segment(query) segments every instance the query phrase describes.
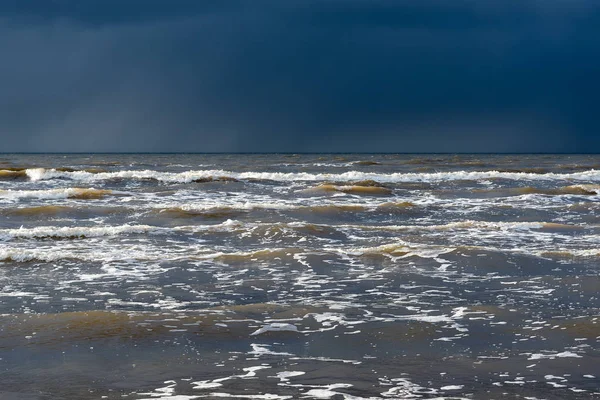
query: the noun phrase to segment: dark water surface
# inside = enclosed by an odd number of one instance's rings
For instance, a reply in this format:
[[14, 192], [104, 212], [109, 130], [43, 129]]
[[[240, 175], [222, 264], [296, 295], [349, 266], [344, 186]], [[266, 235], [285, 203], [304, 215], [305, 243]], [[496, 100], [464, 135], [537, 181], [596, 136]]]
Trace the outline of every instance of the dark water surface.
[[225, 398], [258, 399], [579, 399], [600, 398], [600, 156], [565, 155], [0, 155], [0, 399], [168, 399]]

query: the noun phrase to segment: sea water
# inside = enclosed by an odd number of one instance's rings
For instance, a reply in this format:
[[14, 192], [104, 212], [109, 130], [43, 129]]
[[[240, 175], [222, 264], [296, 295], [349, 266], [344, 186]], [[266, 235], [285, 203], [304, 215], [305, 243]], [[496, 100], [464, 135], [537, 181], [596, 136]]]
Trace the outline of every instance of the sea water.
[[253, 399], [579, 399], [600, 397], [600, 157], [587, 155], [467, 155], [121, 154], [34, 155], [0, 154], [0, 399], [175, 399], [228, 398]]

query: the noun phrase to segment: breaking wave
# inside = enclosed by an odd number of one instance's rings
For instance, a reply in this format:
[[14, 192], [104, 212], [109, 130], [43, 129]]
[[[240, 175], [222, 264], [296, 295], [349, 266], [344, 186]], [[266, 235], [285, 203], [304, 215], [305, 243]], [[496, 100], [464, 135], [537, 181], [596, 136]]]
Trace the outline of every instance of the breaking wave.
[[122, 225], [120, 226], [79, 227], [62, 227], [44, 226], [32, 228], [4, 229], [0, 229], [0, 239], [7, 240], [20, 238], [51, 239], [64, 239], [87, 238], [109, 236], [114, 236], [124, 234], [132, 234], [147, 233], [151, 231], [159, 229], [148, 225]]
[[417, 173], [372, 173], [356, 171], [352, 171], [336, 174], [332, 173], [280, 172], [237, 172], [221, 170], [194, 170], [182, 172], [163, 172], [151, 170], [127, 170], [115, 172], [63, 171], [55, 169], [36, 168], [25, 170], [30, 180], [35, 181], [57, 179], [65, 179], [86, 182], [92, 182], [116, 179], [154, 180], [167, 183], [184, 183], [214, 181], [237, 180], [280, 181], [284, 182], [299, 181], [331, 181], [335, 182], [370, 181], [386, 183], [415, 182], [434, 182], [464, 180], [479, 181], [477, 180], [497, 179], [543, 181], [569, 180], [574, 181], [600, 181], [600, 171], [593, 170], [571, 173], [542, 173], [520, 172], [484, 171], [464, 171]]

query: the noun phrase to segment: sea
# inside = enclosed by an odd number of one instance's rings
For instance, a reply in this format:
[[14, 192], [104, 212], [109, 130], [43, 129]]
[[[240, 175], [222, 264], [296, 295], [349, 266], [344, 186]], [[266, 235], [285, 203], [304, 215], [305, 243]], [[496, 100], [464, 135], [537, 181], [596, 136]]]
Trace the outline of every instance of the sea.
[[165, 400], [220, 399], [600, 399], [600, 155], [339, 154], [0, 154], [0, 400], [142, 399]]

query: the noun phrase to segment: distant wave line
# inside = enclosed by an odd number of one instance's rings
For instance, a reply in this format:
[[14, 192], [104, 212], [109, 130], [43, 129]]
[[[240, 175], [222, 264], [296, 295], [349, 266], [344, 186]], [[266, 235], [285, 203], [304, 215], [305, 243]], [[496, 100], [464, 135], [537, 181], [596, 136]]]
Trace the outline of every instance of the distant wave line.
[[486, 171], [463, 171], [420, 173], [407, 172], [385, 173], [350, 171], [339, 173], [274, 172], [238, 172], [222, 170], [193, 170], [181, 172], [164, 172], [152, 170], [127, 170], [111, 172], [65, 171], [53, 169], [35, 168], [26, 170], [27, 177], [32, 181], [37, 181], [57, 179], [64, 179], [87, 182], [93, 182], [118, 179], [154, 180], [167, 183], [190, 183], [195, 181], [228, 180], [248, 180], [290, 182], [319, 182], [326, 181], [333, 182], [372, 181], [386, 183], [415, 182], [434, 182], [464, 180], [476, 181], [490, 179], [527, 180], [536, 181], [554, 181], [559, 180], [600, 182], [600, 171], [594, 170], [572, 173], [541, 173]]

